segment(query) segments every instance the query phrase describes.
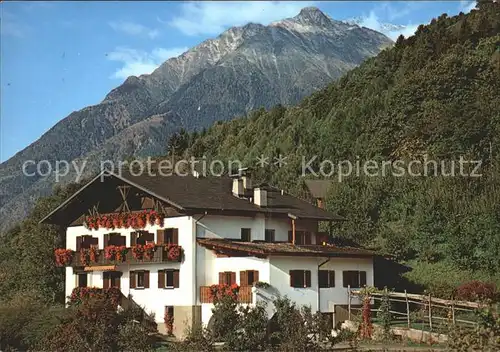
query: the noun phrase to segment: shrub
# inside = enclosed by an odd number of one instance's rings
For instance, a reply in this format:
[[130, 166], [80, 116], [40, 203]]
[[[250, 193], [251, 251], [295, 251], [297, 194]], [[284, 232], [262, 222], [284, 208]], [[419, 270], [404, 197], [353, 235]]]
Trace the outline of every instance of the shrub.
[[188, 327], [185, 332], [185, 337], [183, 341], [171, 343], [169, 346], [169, 350], [182, 352], [187, 351], [185, 352], [197, 351], [210, 352], [215, 351], [214, 342], [213, 336], [209, 329], [205, 328], [200, 324], [196, 324], [191, 327]]
[[477, 311], [479, 319], [479, 325], [472, 330], [459, 327], [453, 327], [449, 334], [448, 343], [448, 349], [454, 351], [500, 351], [500, 318], [497, 314], [496, 317], [490, 309]]
[[133, 352], [152, 351], [153, 340], [149, 334], [147, 328], [139, 323], [135, 321], [128, 321], [119, 327], [118, 338], [118, 345], [121, 351]]
[[221, 295], [215, 302], [214, 308], [212, 310], [213, 313], [212, 318], [211, 331], [216, 341], [226, 341], [231, 333], [234, 331], [238, 324], [238, 313], [236, 309], [237, 305], [237, 301], [233, 295]]
[[40, 303], [40, 297], [33, 292], [27, 292], [16, 296], [9, 301], [0, 303], [0, 351], [19, 350], [31, 350], [59, 321], [59, 317], [65, 312], [64, 306], [58, 306], [50, 307]]
[[274, 301], [276, 312], [270, 322], [270, 331], [269, 342], [273, 350], [282, 351], [297, 351], [316, 350], [320, 349], [321, 337], [327, 335], [326, 331], [319, 331], [327, 325], [322, 323], [322, 318], [320, 313], [312, 314], [310, 308], [304, 307], [300, 309], [296, 307], [295, 303], [291, 302], [287, 297], [279, 298]]
[[231, 351], [260, 351], [265, 350], [267, 343], [267, 326], [268, 322], [266, 310], [264, 304], [259, 304], [254, 307], [239, 307], [238, 314], [238, 324], [227, 337], [225, 348]]
[[377, 317], [380, 321], [382, 326], [383, 332], [383, 339], [388, 340], [392, 338], [391, 329], [391, 325], [392, 317], [390, 312], [391, 308], [391, 304], [389, 298], [388, 292], [384, 291], [379, 309], [377, 313]]
[[494, 300], [496, 297], [496, 286], [492, 283], [488, 283], [475, 280], [467, 283], [463, 284], [457, 288], [457, 298], [468, 301], [477, 301]]
[[[107, 297], [98, 296], [85, 299], [80, 304], [71, 306], [67, 309], [68, 313], [37, 346], [36, 350], [65, 351], [118, 351], [122, 350], [131, 351], [149, 350], [153, 343], [147, 337], [149, 331], [147, 325], [143, 325], [143, 321], [138, 321], [134, 318], [140, 318], [136, 313], [128, 310], [118, 313], [114, 304]], [[127, 334], [126, 339], [123, 334]]]

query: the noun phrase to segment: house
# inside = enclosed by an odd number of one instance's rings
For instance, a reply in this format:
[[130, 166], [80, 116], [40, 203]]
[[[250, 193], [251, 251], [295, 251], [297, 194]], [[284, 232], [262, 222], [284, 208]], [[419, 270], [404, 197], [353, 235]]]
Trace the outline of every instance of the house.
[[325, 235], [318, 230], [320, 222], [342, 221], [342, 218], [268, 185], [253, 185], [249, 176], [225, 177], [202, 177], [198, 175], [160, 177], [144, 175], [136, 176], [129, 172], [114, 173], [105, 171], [92, 180], [44, 218], [42, 222], [66, 226], [66, 252], [74, 254], [66, 261], [66, 296], [70, 295], [75, 287], [119, 287], [124, 297], [153, 315], [160, 331], [165, 331], [164, 316], [167, 312], [174, 320], [174, 334], [181, 336], [186, 326], [194, 321], [209, 323], [213, 306], [210, 286], [214, 284], [235, 284], [240, 285], [238, 299], [241, 304], [255, 304], [260, 301], [268, 302], [268, 316], [273, 314], [272, 300], [279, 295], [286, 295], [298, 304], [311, 306], [312, 310], [334, 315], [337, 308], [347, 305], [347, 290], [373, 284], [373, 253], [360, 248], [342, 247], [326, 244]]
[[330, 180], [305, 180], [306, 191], [309, 197], [313, 199], [316, 203], [319, 208], [325, 208], [325, 200], [330, 187], [331, 187], [332, 183]]

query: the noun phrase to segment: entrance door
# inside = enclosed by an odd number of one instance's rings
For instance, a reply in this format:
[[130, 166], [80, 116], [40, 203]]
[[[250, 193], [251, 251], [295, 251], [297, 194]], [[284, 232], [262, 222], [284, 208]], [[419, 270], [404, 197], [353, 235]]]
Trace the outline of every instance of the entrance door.
[[78, 287], [87, 287], [88, 285], [88, 277], [87, 273], [80, 273], [77, 275], [77, 279]]

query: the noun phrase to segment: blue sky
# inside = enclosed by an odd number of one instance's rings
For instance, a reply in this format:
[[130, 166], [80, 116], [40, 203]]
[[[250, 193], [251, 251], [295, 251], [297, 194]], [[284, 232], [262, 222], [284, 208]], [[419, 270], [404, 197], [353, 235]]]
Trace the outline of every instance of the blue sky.
[[[316, 6], [333, 18], [340, 20], [361, 16], [365, 26], [380, 30], [380, 23], [400, 24], [406, 26], [400, 32], [410, 36], [418, 24], [425, 23], [445, 12], [451, 16], [461, 11], [467, 12], [475, 5], [472, 1], [388, 2], [238, 2], [234, 3], [202, 2], [73, 2], [1, 2], [1, 82], [0, 161], [4, 161], [33, 142], [64, 117], [86, 106], [99, 103], [110, 90], [123, 82], [127, 76], [149, 73], [162, 62], [209, 38], [215, 37], [229, 27], [252, 22], [267, 24], [273, 21], [294, 16], [305, 6]], [[393, 37], [400, 33], [386, 33]]]

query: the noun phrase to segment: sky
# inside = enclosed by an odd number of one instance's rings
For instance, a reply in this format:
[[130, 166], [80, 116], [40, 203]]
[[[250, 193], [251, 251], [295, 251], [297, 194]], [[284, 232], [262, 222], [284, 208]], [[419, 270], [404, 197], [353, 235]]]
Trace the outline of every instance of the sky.
[[295, 16], [305, 6], [316, 6], [335, 20], [344, 20], [356, 17], [361, 19], [364, 26], [381, 31], [383, 23], [404, 25], [400, 30], [384, 33], [394, 39], [400, 34], [411, 36], [419, 24], [424, 24], [444, 13], [455, 15], [461, 11], [467, 13], [475, 6], [475, 1], [460, 1], [350, 2], [346, 1], [334, 2], [295, 1], [255, 2], [148, 2], [144, 1], [124, 2], [87, 2], [83, 1], [53, 2], [4, 2], [0, 3], [0, 70], [0, 163], [6, 160], [38, 139], [54, 125], [72, 112], [100, 102], [110, 90], [119, 85], [129, 76], [150, 73], [164, 61], [178, 55], [207, 39], [215, 37], [228, 28], [252, 22], [266, 25], [273, 21]]

